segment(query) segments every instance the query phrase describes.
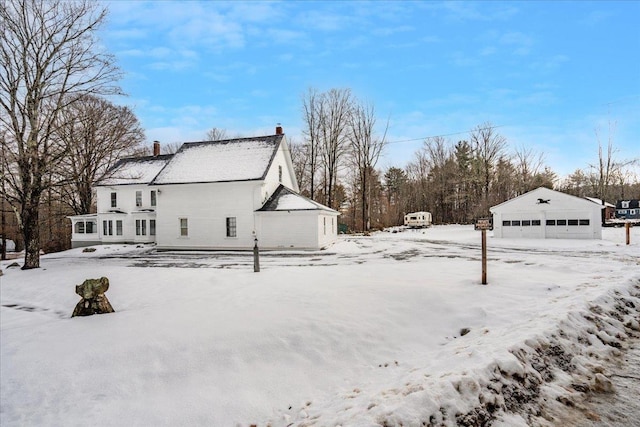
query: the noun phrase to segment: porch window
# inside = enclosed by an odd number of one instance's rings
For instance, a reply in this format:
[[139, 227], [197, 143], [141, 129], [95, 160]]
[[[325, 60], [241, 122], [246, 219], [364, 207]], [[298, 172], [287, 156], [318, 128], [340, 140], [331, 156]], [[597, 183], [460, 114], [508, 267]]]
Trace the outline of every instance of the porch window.
[[237, 237], [237, 224], [236, 217], [227, 217], [226, 220], [226, 236], [229, 237]]
[[149, 220], [149, 235], [154, 236], [155, 236], [156, 232], [156, 220]]
[[541, 221], [539, 220], [532, 220], [531, 223], [532, 226], [539, 226], [541, 225]]
[[86, 233], [85, 232], [85, 225], [84, 221], [80, 221], [75, 223], [75, 233], [82, 234]]
[[556, 220], [555, 220], [549, 219], [551, 220], [546, 220], [546, 225], [549, 226], [555, 226], [556, 224]]
[[571, 226], [575, 226], [579, 225], [579, 221], [576, 219], [569, 219], [568, 221], [568, 225]]
[[152, 190], [150, 193], [150, 203], [152, 207], [155, 207], [157, 202], [156, 197], [157, 195], [155, 190]]
[[522, 220], [522, 226], [529, 226], [531, 225], [531, 221], [529, 220]]
[[110, 196], [111, 198], [111, 207], [113, 208], [117, 207], [117, 194], [116, 192], [112, 192]]
[[519, 220], [513, 220], [512, 222], [512, 226], [519, 226], [521, 225], [521, 221]]
[[103, 223], [103, 235], [108, 236], [112, 236], [113, 234], [113, 221], [111, 220], [104, 220]]
[[556, 222], [557, 226], [566, 226], [567, 224], [566, 225], [566, 220], [562, 219], [558, 219]]
[[136, 235], [141, 236], [145, 236], [146, 234], [146, 220], [136, 220]]
[[506, 220], [502, 221], [502, 226], [511, 226], [511, 221], [509, 220]]
[[123, 221], [121, 220], [116, 220], [116, 235], [120, 235], [119, 236], [123, 235]]
[[580, 219], [579, 221], [579, 225], [582, 226], [586, 226], [590, 225], [590, 220], [588, 219]]
[[180, 232], [180, 236], [188, 236], [188, 219], [186, 218], [179, 218]]
[[142, 205], [142, 191], [136, 191], [136, 207], [141, 207]]

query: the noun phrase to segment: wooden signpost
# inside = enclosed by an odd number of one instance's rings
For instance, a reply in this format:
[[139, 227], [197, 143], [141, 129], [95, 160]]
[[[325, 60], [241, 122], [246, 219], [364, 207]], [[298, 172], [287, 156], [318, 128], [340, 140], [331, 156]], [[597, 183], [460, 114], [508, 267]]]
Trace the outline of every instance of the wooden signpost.
[[630, 243], [630, 232], [631, 224], [628, 222], [625, 223], [626, 241], [626, 245], [629, 245]]
[[487, 284], [487, 258], [486, 235], [486, 231], [491, 228], [491, 223], [490, 219], [482, 218], [477, 221], [475, 228], [481, 230], [482, 236], [482, 284], [485, 285]]

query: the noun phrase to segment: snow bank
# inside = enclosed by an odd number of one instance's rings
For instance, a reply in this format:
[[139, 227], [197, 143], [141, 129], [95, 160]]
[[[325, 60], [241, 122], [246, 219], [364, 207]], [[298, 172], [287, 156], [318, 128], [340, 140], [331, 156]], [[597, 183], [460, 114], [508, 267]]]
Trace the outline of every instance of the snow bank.
[[[606, 378], [596, 377], [601, 361], [616, 356], [637, 326], [639, 244], [625, 246], [616, 229], [604, 230], [607, 238], [598, 242], [489, 240], [489, 286], [480, 286], [480, 236], [469, 227], [448, 226], [413, 232], [375, 234], [371, 237], [347, 238], [325, 251], [298, 253], [265, 253], [261, 259], [262, 273], [253, 273], [250, 253], [155, 253], [151, 248], [120, 245], [99, 246], [92, 254], [77, 249], [44, 256], [40, 270], [3, 269], [0, 285], [0, 424], [5, 425], [297, 425], [501, 425], [543, 425], [552, 423], [562, 405], [579, 401], [580, 392], [606, 387]], [[85, 318], [68, 318], [78, 299], [73, 287], [88, 277], [110, 277], [108, 297], [117, 313]], [[640, 241], [640, 230], [633, 229], [632, 243]]]

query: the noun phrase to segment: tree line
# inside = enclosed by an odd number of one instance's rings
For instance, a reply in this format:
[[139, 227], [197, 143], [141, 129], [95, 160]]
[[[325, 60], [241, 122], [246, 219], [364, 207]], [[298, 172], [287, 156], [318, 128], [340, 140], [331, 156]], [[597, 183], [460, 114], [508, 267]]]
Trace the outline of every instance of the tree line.
[[383, 171], [375, 169], [380, 156], [389, 143], [387, 139], [388, 121], [378, 130], [374, 106], [360, 101], [347, 89], [333, 89], [323, 92], [311, 89], [302, 97], [302, 113], [304, 125], [304, 141], [290, 145], [301, 193], [342, 213], [340, 220], [349, 230], [363, 232], [401, 224], [406, 213], [420, 211], [431, 211], [435, 223], [471, 223], [482, 217], [488, 217], [490, 207], [542, 186], [582, 197], [588, 196], [611, 202], [625, 198], [640, 198], [640, 177], [637, 169], [638, 159], [625, 160], [617, 158], [610, 126], [608, 139], [604, 145], [596, 132], [598, 146], [597, 161], [561, 180], [545, 162], [543, 153], [527, 147], [510, 147], [506, 138], [498, 132], [498, 128], [489, 122], [478, 125], [463, 139], [453, 140], [438, 136], [425, 138], [422, 146], [405, 167], [391, 167]]
[[[120, 158], [148, 154], [144, 132], [135, 114], [127, 107], [114, 105], [108, 97], [122, 92], [117, 83], [122, 75], [112, 55], [102, 50], [95, 31], [104, 24], [108, 10], [92, 0], [4, 0], [0, 5], [0, 226], [2, 259], [5, 255], [5, 238], [12, 238], [25, 253], [23, 269], [38, 268], [41, 249], [50, 252], [69, 248], [71, 232], [67, 216], [96, 212], [93, 187]], [[481, 216], [487, 216], [489, 207], [539, 186], [553, 187], [580, 196], [591, 195], [610, 201], [620, 198], [640, 198], [640, 186], [634, 161], [618, 161], [611, 136], [604, 145], [599, 139], [598, 161], [584, 170], [577, 170], [562, 182], [544, 163], [542, 154], [526, 148], [509, 151], [508, 143], [492, 124], [484, 123], [471, 130], [467, 138], [455, 141], [440, 137], [427, 138], [407, 166], [378, 170], [377, 164], [388, 143], [389, 118], [379, 121], [374, 104], [358, 99], [349, 88], [336, 88], [323, 92], [311, 88], [300, 97], [305, 139], [290, 143], [291, 154], [301, 193], [342, 213], [340, 221], [351, 230], [364, 232], [402, 223], [404, 213], [415, 211], [431, 211], [436, 223], [468, 223]], [[227, 138], [227, 130], [212, 128], [206, 136], [208, 141]], [[173, 152], [179, 148], [175, 143], [164, 147], [166, 152]]]

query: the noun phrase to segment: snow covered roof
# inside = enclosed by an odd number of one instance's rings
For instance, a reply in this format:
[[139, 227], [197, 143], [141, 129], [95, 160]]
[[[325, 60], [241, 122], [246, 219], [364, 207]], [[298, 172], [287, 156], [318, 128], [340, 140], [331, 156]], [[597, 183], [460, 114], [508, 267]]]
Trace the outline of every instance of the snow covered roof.
[[549, 203], [549, 198], [555, 199], [556, 198], [562, 199], [574, 205], [584, 206], [586, 207], [593, 206], [593, 202], [585, 198], [580, 197], [543, 187], [539, 187], [535, 189], [503, 202], [497, 205], [490, 207], [490, 212], [494, 213], [501, 210], [506, 206], [513, 205], [522, 201], [538, 197], [538, 202], [541, 206], [539, 208], [551, 206]]
[[[589, 197], [584, 197], [588, 200], [599, 205], [601, 205], [603, 204], [601, 199]], [[615, 205], [612, 204], [605, 201], [604, 206], [608, 207], [612, 207], [615, 208]]]
[[262, 207], [257, 211], [294, 211], [317, 210], [323, 210], [336, 213], [338, 212], [330, 208], [305, 197], [282, 185], [280, 185]]
[[259, 180], [265, 177], [282, 139], [283, 135], [266, 136], [234, 139], [217, 141], [185, 143], [164, 168], [153, 180], [152, 184], [172, 184], [218, 182]]
[[97, 186], [125, 185], [140, 184], [149, 184], [153, 179], [171, 159], [173, 155], [160, 155], [158, 156], [151, 156], [136, 158], [127, 158], [119, 160], [109, 171], [106, 177], [96, 183]]

